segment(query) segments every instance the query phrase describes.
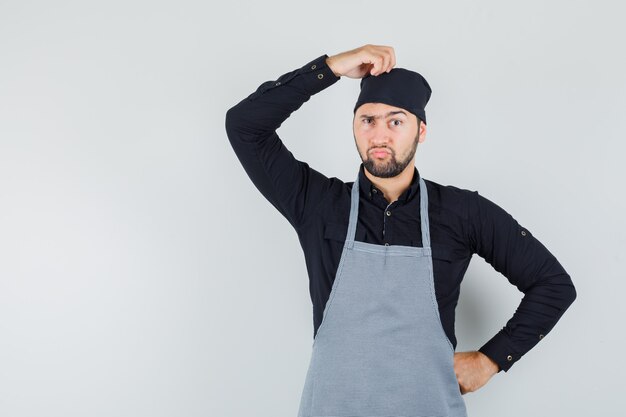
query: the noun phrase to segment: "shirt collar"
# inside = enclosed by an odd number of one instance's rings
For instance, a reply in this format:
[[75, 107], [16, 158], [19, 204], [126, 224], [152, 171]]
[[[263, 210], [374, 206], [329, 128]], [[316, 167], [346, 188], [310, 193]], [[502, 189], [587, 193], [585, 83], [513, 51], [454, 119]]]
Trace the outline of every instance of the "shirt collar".
[[[371, 200], [378, 194], [384, 199], [383, 193], [379, 189], [378, 190], [365, 174], [363, 162], [360, 166], [360, 180], [359, 184], [360, 192], [363, 196]], [[414, 174], [409, 187], [402, 193], [398, 199], [399, 202], [405, 203], [411, 200], [418, 194], [419, 186], [419, 172], [415, 166], [414, 168]]]

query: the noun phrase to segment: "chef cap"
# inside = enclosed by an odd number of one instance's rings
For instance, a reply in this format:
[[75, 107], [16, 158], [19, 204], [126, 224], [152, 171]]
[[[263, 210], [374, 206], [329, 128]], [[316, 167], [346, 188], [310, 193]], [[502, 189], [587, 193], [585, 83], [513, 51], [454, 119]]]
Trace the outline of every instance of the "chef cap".
[[388, 72], [373, 76], [369, 73], [361, 79], [360, 85], [361, 89], [358, 99], [354, 108], [354, 113], [363, 103], [377, 102], [386, 104], [405, 109], [412, 113], [426, 124], [425, 107], [430, 98], [432, 91], [428, 83], [423, 76], [416, 72], [402, 68], [395, 67]]

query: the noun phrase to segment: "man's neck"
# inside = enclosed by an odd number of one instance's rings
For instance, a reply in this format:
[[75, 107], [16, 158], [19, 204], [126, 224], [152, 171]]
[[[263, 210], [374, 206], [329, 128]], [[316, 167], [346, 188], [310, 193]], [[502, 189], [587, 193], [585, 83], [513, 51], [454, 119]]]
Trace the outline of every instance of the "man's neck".
[[390, 178], [382, 178], [374, 176], [364, 169], [364, 173], [376, 188], [382, 191], [386, 200], [391, 203], [397, 200], [407, 188], [409, 188], [414, 176], [414, 163], [410, 163], [398, 176]]

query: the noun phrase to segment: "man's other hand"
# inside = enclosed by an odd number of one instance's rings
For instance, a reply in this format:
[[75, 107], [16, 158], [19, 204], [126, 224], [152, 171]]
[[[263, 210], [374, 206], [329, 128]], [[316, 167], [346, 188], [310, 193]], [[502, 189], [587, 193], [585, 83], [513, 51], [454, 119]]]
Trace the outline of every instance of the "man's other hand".
[[468, 352], [456, 352], [454, 355], [454, 369], [459, 385], [461, 394], [476, 391], [487, 383], [491, 377], [499, 371], [499, 366], [490, 358], [481, 352], [477, 351], [472, 351]]
[[396, 64], [396, 59], [394, 49], [388, 46], [376, 45], [367, 44], [361, 47], [335, 55], [326, 58], [327, 65], [336, 76], [346, 76], [350, 78], [362, 78], [369, 73], [375, 77], [385, 72], [389, 72]]

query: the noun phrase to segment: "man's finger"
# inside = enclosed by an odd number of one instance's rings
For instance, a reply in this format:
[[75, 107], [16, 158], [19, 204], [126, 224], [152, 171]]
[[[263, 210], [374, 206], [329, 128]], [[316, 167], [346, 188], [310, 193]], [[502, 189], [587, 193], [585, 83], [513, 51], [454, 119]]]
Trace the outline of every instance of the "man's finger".
[[390, 59], [388, 52], [386, 52], [382, 54], [383, 56], [383, 64], [381, 69], [381, 73], [383, 72], [387, 72], [389, 71], [389, 67]]
[[372, 59], [373, 67], [371, 71], [371, 75], [378, 75], [381, 69], [381, 57], [377, 55], [373, 55]]

